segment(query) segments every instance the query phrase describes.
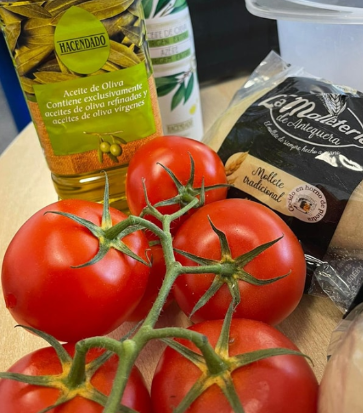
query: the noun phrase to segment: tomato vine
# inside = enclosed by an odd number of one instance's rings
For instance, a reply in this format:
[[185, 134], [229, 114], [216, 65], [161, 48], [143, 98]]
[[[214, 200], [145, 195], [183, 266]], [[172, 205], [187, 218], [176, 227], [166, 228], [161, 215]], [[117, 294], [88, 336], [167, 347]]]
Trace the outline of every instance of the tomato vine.
[[[223, 392], [234, 412], [241, 413], [245, 411], [235, 391], [231, 374], [234, 370], [258, 360], [278, 355], [290, 355], [303, 356], [299, 351], [277, 348], [253, 352], [232, 358], [228, 357], [228, 337], [233, 311], [240, 300], [239, 292], [233, 287], [234, 276], [246, 282], [263, 285], [275, 282], [289, 274], [283, 274], [270, 280], [258, 280], [243, 269], [245, 265], [280, 240], [276, 239], [264, 244], [245, 254], [233, 259], [225, 234], [210, 221], [210, 225], [219, 239], [223, 258], [219, 260], [211, 260], [178, 250], [178, 253], [186, 256], [200, 265], [191, 267], [183, 266], [176, 259], [172, 240], [171, 223], [201, 204], [204, 199], [205, 186], [196, 189], [179, 210], [170, 214], [163, 214], [150, 202], [144, 185], [146, 205], [140, 216], [131, 215], [113, 226], [109, 212], [107, 175], [106, 180], [102, 222], [100, 227], [86, 220], [65, 212], [54, 212], [75, 221], [89, 230], [99, 241], [98, 251], [92, 260], [80, 265], [80, 267], [93, 265], [104, 257], [110, 249], [114, 248], [146, 265], [151, 265], [133, 253], [122, 241], [123, 237], [141, 229], [150, 231], [158, 238], [163, 250], [166, 268], [166, 274], [158, 295], [151, 309], [143, 321], [138, 324], [136, 328], [119, 341], [108, 337], [93, 337], [82, 339], [76, 343], [74, 356], [70, 357], [56, 340], [49, 335], [33, 328], [25, 327], [39, 335], [55, 348], [63, 367], [62, 376], [33, 377], [14, 373], [0, 373], [0, 378], [16, 380], [40, 386], [53, 386], [61, 390], [60, 396], [53, 407], [66, 403], [77, 395], [91, 399], [104, 407], [103, 413], [130, 412], [135, 411], [120, 404], [130, 375], [139, 354], [150, 340], [159, 339], [188, 358], [204, 366], [202, 376], [185, 398], [175, 412], [182, 413], [210, 386], [215, 382], [216, 376], [221, 378]], [[178, 327], [155, 328], [164, 304], [177, 278], [182, 274], [191, 272], [195, 274], [211, 273], [227, 281], [231, 294], [231, 303], [225, 318], [219, 342], [216, 348], [211, 345], [206, 336], [195, 331]], [[108, 397], [97, 391], [90, 383], [90, 374], [99, 368], [113, 354], [118, 354], [119, 361], [111, 393]], [[202, 355], [196, 355], [175, 342], [173, 338], [181, 338], [191, 341], [200, 351]], [[108, 350], [90, 365], [86, 363], [86, 354], [90, 349], [101, 348]], [[198, 303], [195, 310], [203, 306], [221, 285], [221, 281], [217, 281]], [[148, 215], [152, 216], [161, 222], [160, 226], [142, 217]], [[178, 187], [178, 181], [170, 170], [169, 174]], [[191, 170], [193, 174], [194, 163], [191, 159]], [[178, 197], [173, 201], [180, 202]], [[49, 411], [52, 407], [41, 412]]]

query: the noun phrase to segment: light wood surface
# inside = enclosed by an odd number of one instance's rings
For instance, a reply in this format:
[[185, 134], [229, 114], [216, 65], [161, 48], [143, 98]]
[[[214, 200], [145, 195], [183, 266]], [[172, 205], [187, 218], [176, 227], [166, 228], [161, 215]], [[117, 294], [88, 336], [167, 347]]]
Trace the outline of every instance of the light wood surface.
[[[18, 229], [29, 217], [41, 208], [57, 200], [56, 194], [51, 181], [50, 174], [43, 156], [33, 125], [31, 124], [19, 135], [0, 157], [0, 196], [1, 204], [0, 227], [0, 266], [7, 246]], [[317, 377], [320, 381], [326, 361], [326, 352], [331, 333], [343, 315], [328, 298], [304, 296], [298, 307], [290, 317], [278, 326], [280, 330], [293, 340], [300, 350], [311, 357], [314, 363], [313, 367]], [[44, 341], [18, 328], [14, 328], [16, 323], [5, 308], [1, 292], [0, 297], [0, 371], [7, 370], [17, 359], [33, 350], [47, 345]], [[244, 82], [243, 77], [217, 84], [206, 86], [201, 89], [201, 96], [205, 129], [209, 127], [222, 111], [226, 108], [235, 92]], [[158, 358], [162, 350], [160, 343], [149, 343], [140, 356], [138, 363], [149, 385]], [[159, 321], [160, 325], [176, 325], [188, 326], [188, 320], [178, 309], [175, 305], [172, 305]], [[130, 324], [126, 324], [110, 335], [117, 338], [130, 328]]]

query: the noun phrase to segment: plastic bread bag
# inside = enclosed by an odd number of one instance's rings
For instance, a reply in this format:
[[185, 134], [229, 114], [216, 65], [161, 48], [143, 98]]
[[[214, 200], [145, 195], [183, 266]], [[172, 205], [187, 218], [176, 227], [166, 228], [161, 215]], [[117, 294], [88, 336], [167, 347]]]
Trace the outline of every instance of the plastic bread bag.
[[277, 212], [292, 229], [300, 241], [305, 252], [307, 267], [306, 292], [313, 294], [327, 294], [344, 313], [349, 308], [363, 281], [363, 191], [361, 183], [363, 178], [363, 94], [347, 87], [335, 85], [307, 73], [301, 68], [288, 65], [276, 53], [271, 52], [236, 94], [228, 108], [205, 135], [203, 141], [217, 151], [225, 165], [229, 181], [233, 185], [228, 196], [248, 198], [263, 203]]
[[360, 304], [351, 311], [339, 324], [332, 334], [331, 341], [328, 350], [328, 355], [329, 359], [323, 374], [320, 386], [318, 406], [318, 413], [361, 413], [363, 410], [363, 401], [361, 397], [361, 390], [363, 386], [363, 354], [362, 350], [363, 344], [363, 304]]

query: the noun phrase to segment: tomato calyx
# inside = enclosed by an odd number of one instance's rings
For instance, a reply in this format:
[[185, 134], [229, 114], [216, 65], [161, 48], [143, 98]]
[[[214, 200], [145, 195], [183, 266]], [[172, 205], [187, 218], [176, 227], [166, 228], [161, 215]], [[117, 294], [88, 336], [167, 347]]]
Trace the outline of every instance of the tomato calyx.
[[216, 189], [230, 187], [230, 184], [215, 184], [217, 185], [204, 186], [204, 180], [203, 178], [201, 187], [194, 187], [195, 171], [195, 165], [194, 160], [191, 154], [189, 152], [190, 162], [190, 173], [189, 178], [186, 184], [182, 184], [173, 172], [173, 171], [164, 165], [158, 162], [157, 164], [161, 166], [165, 170], [172, 180], [177, 188], [178, 194], [172, 198], [164, 200], [159, 202], [154, 205], [155, 208], [164, 206], [177, 205], [181, 208], [189, 204], [193, 199], [198, 198], [199, 200], [198, 204], [193, 207], [198, 208], [205, 204], [205, 192]]
[[72, 268], [81, 268], [95, 264], [103, 258], [111, 248], [113, 248], [150, 267], [151, 263], [144, 260], [132, 251], [122, 240], [125, 237], [133, 232], [143, 229], [145, 227], [138, 224], [132, 225], [126, 220], [115, 225], [113, 225], [109, 208], [109, 186], [107, 174], [105, 174], [105, 187], [103, 203], [103, 211], [102, 215], [101, 226], [99, 226], [90, 221], [69, 213], [58, 211], [48, 211], [45, 213], [51, 213], [60, 215], [69, 218], [88, 229], [99, 241], [99, 249], [96, 255], [92, 259], [87, 262], [77, 266], [73, 266]]
[[[243, 281], [258, 286], [268, 285], [288, 276], [289, 273], [276, 277], [268, 279], [259, 279], [254, 276], [245, 270], [244, 267], [255, 258], [280, 240], [282, 236], [276, 239], [258, 246], [250, 251], [233, 259], [226, 235], [214, 225], [210, 218], [208, 217], [211, 226], [213, 230], [217, 235], [219, 239], [221, 250], [221, 260], [214, 260], [205, 258], [174, 248], [176, 252], [190, 259], [196, 263], [201, 265], [200, 269], [204, 268], [204, 273], [208, 273], [209, 270], [216, 275], [210, 287], [199, 300], [194, 307], [190, 315], [191, 318], [196, 311], [203, 307], [225, 283], [228, 287], [232, 297], [232, 301], [235, 306], [239, 304], [241, 300], [240, 291], [238, 287], [238, 282]], [[183, 273], [196, 273], [196, 267], [183, 267]]]
[[[56, 339], [50, 335], [31, 327], [18, 325], [17, 327], [21, 327], [44, 339], [49, 344], [54, 348], [62, 368], [62, 373], [53, 375], [33, 376], [19, 373], [7, 372], [0, 372], [0, 378], [13, 380], [32, 385], [42, 387], [49, 387], [59, 390], [59, 397], [53, 405], [42, 410], [37, 413], [45, 413], [68, 402], [77, 396], [90, 400], [104, 407], [107, 405], [108, 397], [95, 388], [90, 381], [96, 372], [112, 355], [118, 349], [110, 339], [112, 350], [104, 352], [98, 357], [87, 363], [85, 359], [88, 348], [86, 347], [81, 351], [76, 352], [73, 358]], [[137, 413], [136, 411], [126, 406], [120, 405], [117, 412], [132, 413]], [[103, 348], [107, 347], [106, 338], [96, 338], [99, 342], [99, 347]], [[77, 345], [79, 350], [81, 348], [80, 341]], [[93, 341], [93, 347], [95, 347], [94, 339]]]
[[186, 358], [199, 368], [201, 372], [200, 376], [180, 403], [172, 413], [182, 413], [186, 411], [196, 399], [204, 393], [211, 386], [216, 385], [220, 388], [230, 404], [233, 412], [238, 413], [246, 413], [238, 396], [234, 385], [232, 373], [236, 370], [255, 362], [271, 357], [282, 355], [294, 355], [307, 358], [311, 361], [309, 357], [298, 351], [292, 350], [285, 348], [273, 348], [257, 350], [229, 357], [230, 329], [232, 320], [233, 308], [233, 303], [231, 303], [224, 320], [219, 338], [215, 347], [216, 356], [220, 359], [220, 363], [209, 363], [207, 354], [202, 355], [188, 348], [179, 342], [171, 339], [162, 340], [170, 347]]

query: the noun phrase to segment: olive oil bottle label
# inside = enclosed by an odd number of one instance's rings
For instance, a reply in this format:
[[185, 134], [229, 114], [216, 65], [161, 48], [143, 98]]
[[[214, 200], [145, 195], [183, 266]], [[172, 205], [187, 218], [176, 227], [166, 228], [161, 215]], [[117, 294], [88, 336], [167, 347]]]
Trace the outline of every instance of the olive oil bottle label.
[[62, 176], [83, 174], [127, 165], [134, 152], [146, 140], [162, 134], [161, 120], [151, 62], [146, 36], [146, 29], [141, 0], [44, 0], [0, 3], [0, 24], [14, 62], [49, 168], [53, 174]]
[[[59, 59], [68, 69], [80, 74], [90, 74], [102, 68], [107, 61], [110, 53], [110, 40], [106, 29], [103, 25], [94, 15], [79, 7], [72, 7], [63, 14], [58, 23], [54, 35], [54, 40], [55, 50]], [[73, 29], [77, 26], [77, 30]]]
[[203, 127], [200, 97], [196, 66], [196, 60], [192, 25], [186, 0], [179, 0], [167, 2], [161, 0], [152, 2], [144, 0], [144, 6], [146, 18], [147, 34], [157, 89], [164, 133], [185, 136], [198, 140], [202, 140], [203, 132]]
[[55, 155], [67, 155], [96, 150], [107, 137], [111, 137], [121, 145], [126, 145], [130, 142], [152, 135], [155, 131], [155, 125], [147, 77], [144, 64], [139, 64], [122, 71], [117, 71], [107, 74], [45, 85], [35, 85], [34, 89], [37, 100], [51, 143]]

